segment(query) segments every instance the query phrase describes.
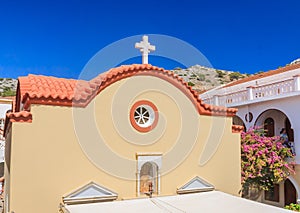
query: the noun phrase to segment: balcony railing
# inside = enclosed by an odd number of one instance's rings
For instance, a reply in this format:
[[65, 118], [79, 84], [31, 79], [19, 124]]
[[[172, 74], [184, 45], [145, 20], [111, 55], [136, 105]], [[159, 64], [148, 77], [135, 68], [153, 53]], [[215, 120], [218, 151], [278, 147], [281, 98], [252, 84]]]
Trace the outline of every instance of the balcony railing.
[[203, 99], [204, 102], [216, 105], [223, 106], [231, 105], [240, 104], [244, 102], [253, 100], [262, 99], [269, 97], [278, 96], [278, 95], [287, 94], [296, 91], [300, 91], [300, 76], [297, 75], [290, 79], [275, 82], [275, 83], [266, 84], [259, 86], [250, 86], [241, 91], [229, 93], [222, 95], [216, 95], [212, 97]]

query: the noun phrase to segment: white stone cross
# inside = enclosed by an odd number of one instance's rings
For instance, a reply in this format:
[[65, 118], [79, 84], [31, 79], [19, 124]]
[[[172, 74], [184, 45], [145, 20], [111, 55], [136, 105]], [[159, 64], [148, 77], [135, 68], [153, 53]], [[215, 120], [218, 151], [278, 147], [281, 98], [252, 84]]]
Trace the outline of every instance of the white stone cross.
[[135, 44], [135, 48], [140, 49], [140, 51], [142, 54], [142, 63], [144, 64], [148, 64], [148, 55], [150, 52], [151, 51], [155, 51], [155, 46], [150, 44], [148, 41], [148, 36], [144, 35], [141, 42]]

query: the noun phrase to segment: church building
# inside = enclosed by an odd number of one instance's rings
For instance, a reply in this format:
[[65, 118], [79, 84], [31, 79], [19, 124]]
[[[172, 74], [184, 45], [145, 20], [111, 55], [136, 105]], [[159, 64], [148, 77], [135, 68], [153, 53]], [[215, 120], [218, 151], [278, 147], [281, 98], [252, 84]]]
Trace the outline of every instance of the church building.
[[7, 114], [4, 132], [6, 140], [5, 161], [5, 212], [25, 213], [34, 212], [58, 212], [66, 207], [90, 203], [148, 197], [156, 197], [216, 190], [237, 196], [241, 187], [240, 148], [240, 133], [244, 127], [232, 124], [232, 118], [236, 115], [237, 109], [205, 104], [186, 82], [172, 72], [147, 64], [133, 64], [114, 68], [89, 81], [77, 80], [35, 75], [19, 77], [15, 106], [12, 112]]

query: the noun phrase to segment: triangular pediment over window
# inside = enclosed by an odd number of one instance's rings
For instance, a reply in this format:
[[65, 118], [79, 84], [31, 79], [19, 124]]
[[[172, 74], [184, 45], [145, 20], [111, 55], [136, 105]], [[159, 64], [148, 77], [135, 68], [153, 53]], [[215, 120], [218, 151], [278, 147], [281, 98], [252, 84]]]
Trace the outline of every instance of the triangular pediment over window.
[[93, 182], [90, 182], [90, 183], [82, 187], [63, 197], [63, 202], [66, 204], [77, 204], [97, 202], [106, 201], [111, 201], [116, 200], [118, 195], [114, 192], [108, 189]]
[[214, 190], [214, 186], [209, 183], [201, 178], [197, 176], [191, 180], [183, 186], [178, 189], [177, 188], [177, 193], [180, 194], [192, 193], [199, 192], [211, 191]]

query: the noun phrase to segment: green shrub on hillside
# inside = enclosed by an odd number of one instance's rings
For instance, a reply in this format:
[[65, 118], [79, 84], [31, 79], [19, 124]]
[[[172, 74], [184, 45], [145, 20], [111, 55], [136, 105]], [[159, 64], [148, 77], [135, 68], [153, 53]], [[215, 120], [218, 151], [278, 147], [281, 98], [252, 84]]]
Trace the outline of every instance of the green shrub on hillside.
[[181, 70], [183, 69], [179, 67], [175, 67], [177, 68], [174, 68], [174, 70]]
[[232, 72], [234, 73], [230, 73], [229, 76], [229, 77], [231, 81], [236, 80], [237, 80], [242, 77], [244, 76], [240, 73], [238, 72]]
[[217, 70], [216, 71], [217, 73], [216, 77], [221, 78], [223, 78], [225, 74], [223, 71]]
[[188, 82], [188, 86], [194, 86], [195, 84], [191, 82]]
[[1, 96], [4, 97], [11, 96], [15, 96], [16, 95], [16, 91], [12, 90], [10, 87], [6, 87], [2, 90], [4, 91], [0, 93]]
[[197, 80], [201, 81], [205, 81], [205, 75], [203, 74], [198, 74], [198, 76]]

